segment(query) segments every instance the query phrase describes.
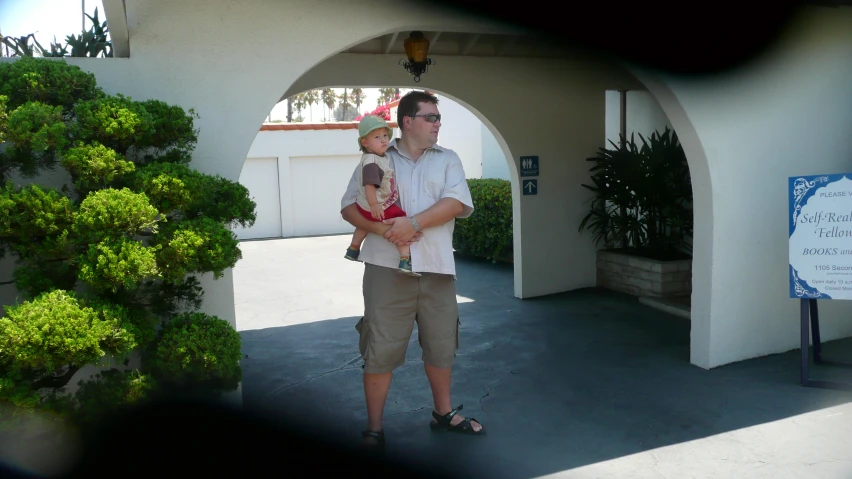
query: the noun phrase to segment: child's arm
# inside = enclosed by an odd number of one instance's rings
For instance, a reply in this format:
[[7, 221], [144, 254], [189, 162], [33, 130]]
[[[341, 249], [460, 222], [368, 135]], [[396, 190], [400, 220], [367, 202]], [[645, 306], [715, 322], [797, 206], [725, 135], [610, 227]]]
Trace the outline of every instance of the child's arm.
[[367, 201], [371, 208], [371, 212], [374, 218], [378, 220], [384, 220], [384, 210], [380, 204], [377, 199], [376, 189], [375, 185], [367, 184], [369, 185], [365, 185], [365, 194]]

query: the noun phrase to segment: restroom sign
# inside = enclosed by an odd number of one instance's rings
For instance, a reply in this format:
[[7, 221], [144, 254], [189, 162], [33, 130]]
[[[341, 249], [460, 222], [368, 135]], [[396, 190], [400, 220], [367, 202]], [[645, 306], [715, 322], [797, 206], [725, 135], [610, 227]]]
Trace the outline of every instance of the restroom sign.
[[522, 177], [535, 176], [539, 176], [539, 156], [520, 156], [521, 175]]

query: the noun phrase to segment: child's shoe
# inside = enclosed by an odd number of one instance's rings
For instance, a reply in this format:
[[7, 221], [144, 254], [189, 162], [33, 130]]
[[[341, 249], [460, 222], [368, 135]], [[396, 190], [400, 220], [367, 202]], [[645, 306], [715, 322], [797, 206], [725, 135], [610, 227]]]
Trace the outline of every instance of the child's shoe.
[[417, 277], [423, 276], [419, 273], [412, 271], [411, 262], [410, 258], [401, 258], [399, 265], [399, 270], [404, 273], [410, 276]]
[[358, 261], [360, 250], [356, 249], [355, 249], [350, 246], [349, 248], [348, 246], [345, 256], [345, 258], [352, 261]]

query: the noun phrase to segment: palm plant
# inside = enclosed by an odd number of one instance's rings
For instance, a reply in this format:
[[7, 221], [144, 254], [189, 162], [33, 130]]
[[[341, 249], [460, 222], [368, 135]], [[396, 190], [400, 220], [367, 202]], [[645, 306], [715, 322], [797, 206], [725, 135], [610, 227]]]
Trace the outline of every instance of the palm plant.
[[595, 163], [591, 169], [593, 185], [582, 185], [595, 193], [589, 212], [581, 221], [579, 231], [591, 230], [596, 245], [602, 243], [609, 249], [620, 248], [628, 252], [661, 260], [681, 258], [691, 253], [691, 238], [693, 226], [691, 181], [684, 151], [674, 132], [666, 128], [663, 134], [655, 132], [646, 140], [640, 133], [642, 147], [637, 145], [633, 136], [617, 145], [610, 140], [613, 149], [600, 148], [596, 156], [587, 160]]

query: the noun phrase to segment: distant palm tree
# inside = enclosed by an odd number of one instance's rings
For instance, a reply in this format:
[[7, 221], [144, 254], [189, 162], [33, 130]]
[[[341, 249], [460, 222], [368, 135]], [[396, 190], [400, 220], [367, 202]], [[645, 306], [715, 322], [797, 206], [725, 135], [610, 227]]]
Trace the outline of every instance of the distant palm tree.
[[324, 88], [321, 93], [321, 101], [328, 109], [329, 114], [327, 118], [329, 119], [333, 119], [332, 115], [335, 104], [336, 106], [337, 98], [335, 92], [330, 88]]
[[305, 93], [299, 93], [293, 97], [293, 102], [292, 104], [297, 113], [299, 122], [303, 120], [301, 113], [303, 111], [307, 104], [305, 97]]
[[[344, 88], [343, 94], [338, 97], [340, 101], [342, 116], [344, 119], [347, 115], [348, 111], [348, 107], [350, 106], [349, 99], [348, 88]], [[344, 120], [339, 120], [340, 121], [346, 121]]]
[[366, 96], [362, 88], [353, 88], [350, 96], [355, 105], [356, 110], [360, 113], [360, 107], [363, 102], [366, 98]]
[[395, 98], [397, 94], [398, 89], [392, 88], [379, 88], [379, 98], [378, 102], [380, 106], [392, 102]]
[[305, 92], [305, 100], [308, 104], [309, 110], [310, 121], [313, 122], [313, 112], [312, 108], [314, 103], [319, 103], [320, 95], [320, 91], [313, 89]]

